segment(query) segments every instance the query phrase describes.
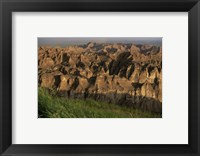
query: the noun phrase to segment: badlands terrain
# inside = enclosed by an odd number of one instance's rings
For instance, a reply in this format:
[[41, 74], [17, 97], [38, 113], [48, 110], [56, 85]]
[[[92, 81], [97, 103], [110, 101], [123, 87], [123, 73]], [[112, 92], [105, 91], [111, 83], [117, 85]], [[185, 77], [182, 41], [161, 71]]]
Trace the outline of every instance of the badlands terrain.
[[38, 48], [38, 84], [39, 88], [46, 88], [58, 96], [67, 99], [92, 99], [96, 101], [104, 102], [117, 105], [118, 106], [125, 106], [128, 108], [157, 113], [162, 113], [162, 47], [151, 45], [130, 44], [118, 43], [114, 44], [108, 43], [99, 43], [89, 42], [89, 43], [81, 45], [66, 46], [66, 48], [42, 46]]

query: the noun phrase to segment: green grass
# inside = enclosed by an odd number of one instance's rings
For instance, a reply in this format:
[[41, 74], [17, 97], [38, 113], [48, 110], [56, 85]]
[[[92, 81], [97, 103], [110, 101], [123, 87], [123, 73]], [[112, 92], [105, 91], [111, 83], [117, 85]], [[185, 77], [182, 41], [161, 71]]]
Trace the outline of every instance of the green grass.
[[38, 114], [39, 118], [160, 118], [161, 116], [160, 114], [156, 114], [148, 112], [143, 112], [143, 111], [131, 108], [124, 107], [113, 104], [102, 102], [98, 102], [92, 99], [80, 100], [82, 99], [69, 99], [58, 97], [54, 95], [50, 95], [48, 91], [44, 89], [40, 88], [39, 87], [38, 94]]

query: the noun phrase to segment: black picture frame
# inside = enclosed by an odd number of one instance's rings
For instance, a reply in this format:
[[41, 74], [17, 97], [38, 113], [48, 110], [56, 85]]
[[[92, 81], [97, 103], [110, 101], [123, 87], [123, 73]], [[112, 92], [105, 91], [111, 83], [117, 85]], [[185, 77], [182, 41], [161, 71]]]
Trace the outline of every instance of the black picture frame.
[[[0, 0], [0, 151], [1, 155], [24, 155], [22, 156], [29, 155], [33, 156], [36, 155], [90, 155], [104, 155], [108, 156], [115, 155], [136, 155], [134, 156], [157, 155], [162, 156], [167, 155], [178, 156], [182, 155], [187, 156], [200, 156], [200, 107], [199, 103], [200, 97], [200, 85], [199, 81], [200, 75], [200, 53], [200, 4], [199, 0]], [[189, 60], [189, 74], [188, 76], [189, 80], [188, 84], [189, 92], [189, 145], [183, 145], [174, 144], [166, 145], [133, 145], [129, 144], [125, 145], [52, 145], [32, 145], [28, 144], [24, 145], [16, 144], [17, 145], [12, 144], [12, 12], [64, 12], [67, 11], [87, 11], [91, 12], [95, 11], [106, 12], [104, 11], [129, 12], [135, 11], [140, 12], [188, 12], [189, 22], [189, 47], [188, 52]], [[167, 132], [163, 132], [163, 135], [168, 135]]]

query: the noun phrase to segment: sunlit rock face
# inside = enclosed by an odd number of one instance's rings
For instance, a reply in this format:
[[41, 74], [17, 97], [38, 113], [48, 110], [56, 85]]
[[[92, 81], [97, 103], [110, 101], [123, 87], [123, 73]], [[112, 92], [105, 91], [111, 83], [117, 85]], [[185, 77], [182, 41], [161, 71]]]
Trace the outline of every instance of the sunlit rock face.
[[131, 108], [137, 108], [153, 112], [162, 112], [162, 48], [152, 45], [117, 44], [99, 44], [90, 42], [88, 44], [76, 46], [67, 46], [66, 48], [40, 47], [38, 50], [38, 86], [46, 88], [56, 91], [58, 95], [68, 98], [92, 98], [101, 101], [122, 105], [126, 105]]

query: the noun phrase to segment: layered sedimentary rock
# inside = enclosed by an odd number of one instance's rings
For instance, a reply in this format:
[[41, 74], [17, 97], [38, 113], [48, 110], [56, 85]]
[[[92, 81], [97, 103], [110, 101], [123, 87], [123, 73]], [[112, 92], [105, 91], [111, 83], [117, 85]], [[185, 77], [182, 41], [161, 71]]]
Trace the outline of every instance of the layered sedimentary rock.
[[88, 43], [88, 44], [76, 46], [69, 46], [65, 48], [53, 47], [40, 47], [38, 50], [38, 86], [57, 91], [57, 95], [69, 98], [92, 98], [97, 100], [120, 105], [125, 105], [131, 108], [138, 108], [144, 110], [155, 112], [162, 112], [162, 48], [157, 46], [149, 45], [119, 44], [106, 44]]

